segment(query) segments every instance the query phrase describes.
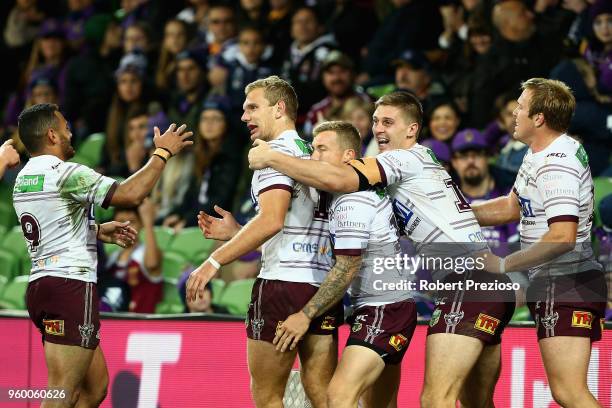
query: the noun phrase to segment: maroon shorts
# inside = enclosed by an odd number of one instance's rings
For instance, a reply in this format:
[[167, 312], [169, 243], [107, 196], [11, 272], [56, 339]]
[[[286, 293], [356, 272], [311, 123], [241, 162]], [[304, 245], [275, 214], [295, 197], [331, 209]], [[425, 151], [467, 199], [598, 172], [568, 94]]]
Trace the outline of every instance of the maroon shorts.
[[471, 279], [478, 283], [493, 284], [497, 281], [504, 284], [511, 284], [511, 280], [505, 275], [487, 273], [479, 271], [473, 271], [462, 274], [451, 273], [444, 279], [444, 283], [464, 282], [463, 289], [451, 291], [439, 291], [437, 295], [436, 308], [433, 313], [429, 324], [428, 335], [439, 333], [447, 333], [463, 335], [479, 339], [486, 345], [493, 345], [500, 344], [503, 331], [514, 314], [515, 304], [515, 294], [513, 290], [466, 290], [466, 281]]
[[29, 283], [26, 294], [27, 307], [30, 318], [34, 324], [41, 332], [43, 341], [59, 344], [79, 346], [90, 349], [95, 349], [99, 343], [99, 331], [100, 327], [99, 314], [99, 302], [96, 284], [73, 279], [46, 276], [35, 280]]
[[378, 306], [363, 305], [353, 312], [348, 321], [351, 326], [351, 331], [346, 346], [355, 345], [366, 347], [378, 353], [386, 364], [400, 364], [407, 350], [416, 327], [417, 321], [416, 304], [411, 300], [399, 302]]
[[[246, 321], [247, 337], [254, 340], [273, 341], [277, 327], [289, 316], [300, 311], [317, 292], [318, 287], [305, 283], [271, 280], [257, 278], [253, 287], [251, 300]], [[342, 324], [344, 319], [342, 302], [338, 302], [322, 315], [313, 320], [307, 333], [311, 334], [326, 335], [337, 334], [337, 328]]]
[[593, 342], [601, 339], [604, 325], [607, 290], [607, 286], [604, 273], [600, 271], [589, 271], [581, 273], [558, 277], [542, 278], [537, 278], [532, 281], [527, 291], [528, 306], [536, 324], [538, 339], [559, 336], [568, 336], [589, 337]]

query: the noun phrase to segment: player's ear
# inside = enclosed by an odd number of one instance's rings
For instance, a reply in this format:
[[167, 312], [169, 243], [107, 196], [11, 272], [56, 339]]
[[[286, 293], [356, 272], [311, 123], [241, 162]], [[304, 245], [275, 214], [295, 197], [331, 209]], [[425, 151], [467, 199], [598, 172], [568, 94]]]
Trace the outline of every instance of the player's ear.
[[58, 132], [54, 129], [50, 127], [49, 127], [46, 132], [46, 142], [51, 145], [55, 145], [59, 143], [59, 136]]
[[279, 119], [285, 114], [286, 110], [286, 105], [285, 101], [281, 100], [279, 100], [276, 105], [275, 116], [276, 119]]
[[357, 157], [355, 150], [351, 149], [347, 149], [345, 150], [344, 150], [342, 159], [344, 163], [347, 163], [352, 160], [356, 159], [356, 155]]
[[418, 123], [415, 122], [410, 124], [409, 123], [407, 135], [407, 138], [416, 138], [417, 135], [419, 130], [419, 126]]
[[543, 113], [538, 113], [534, 115], [534, 125], [538, 128], [544, 125], [545, 123], [545, 118]]

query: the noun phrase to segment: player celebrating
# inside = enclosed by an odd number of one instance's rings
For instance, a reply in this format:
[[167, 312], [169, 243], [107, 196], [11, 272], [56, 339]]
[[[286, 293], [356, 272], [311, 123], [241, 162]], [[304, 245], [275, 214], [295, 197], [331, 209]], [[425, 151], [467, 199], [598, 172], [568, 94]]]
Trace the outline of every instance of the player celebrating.
[[[453, 250], [473, 251], [486, 247], [483, 234], [465, 198], [429, 149], [416, 143], [422, 120], [422, 106], [411, 93], [399, 91], [382, 96], [376, 103], [376, 110], [373, 116], [373, 130], [381, 152], [376, 158], [366, 158], [350, 162], [350, 166], [337, 165], [320, 161], [301, 161], [272, 150], [264, 143], [258, 141], [259, 146], [249, 152], [250, 167], [255, 168], [271, 167], [302, 183], [325, 191], [350, 192], [369, 189], [374, 186], [388, 187], [398, 221], [409, 238], [417, 244], [417, 251], [436, 243], [455, 243]], [[477, 302], [463, 303], [463, 294], [458, 292], [439, 308], [439, 314], [444, 313], [444, 320], [438, 324], [434, 320], [427, 341], [425, 385], [422, 400], [424, 406], [453, 406], [465, 384], [475, 391], [461, 393], [462, 402], [468, 405], [480, 405], [492, 398], [500, 364], [500, 334], [512, 315], [513, 303]], [[477, 330], [483, 315], [493, 319], [497, 322], [495, 330]]]
[[[395, 407], [400, 380], [400, 365], [416, 326], [416, 307], [410, 292], [380, 289], [383, 283], [394, 282], [403, 272], [396, 268], [389, 268], [376, 275], [372, 272], [377, 259], [395, 258], [401, 252], [391, 202], [383, 192], [378, 193], [371, 190], [334, 196], [329, 212], [330, 228], [336, 262], [317, 292], [301, 311], [290, 316], [279, 326], [274, 342], [281, 351], [294, 348], [307, 330], [312, 320], [320, 315], [342, 298], [350, 284], [351, 301], [355, 311], [351, 317], [352, 329], [343, 356], [328, 388], [327, 399], [329, 407], [356, 407], [361, 394], [375, 384], [374, 388], [365, 396], [367, 406], [388, 406], [392, 399]], [[315, 127], [312, 159], [340, 165], [359, 157], [361, 139], [358, 131], [350, 122], [324, 122]]]
[[522, 85], [523, 90], [514, 113], [516, 123], [513, 137], [530, 147], [519, 170], [512, 192], [506, 196], [484, 202], [473, 207], [480, 224], [487, 226], [500, 225], [520, 220], [521, 250], [503, 259], [491, 256], [487, 261], [487, 269], [493, 272], [507, 272], [528, 270], [531, 282], [527, 292], [528, 305], [536, 323], [540, 350], [554, 399], [563, 407], [574, 408], [600, 407], [587, 386], [587, 374], [592, 342], [601, 339], [606, 301], [606, 281], [600, 265], [594, 261], [590, 240], [593, 206], [593, 184], [586, 152], [580, 143], [566, 134], [575, 108], [575, 97], [563, 82], [533, 77]]
[[125, 223], [111, 222], [96, 226], [93, 206], [136, 206], [143, 200], [157, 181], [168, 159], [193, 142], [184, 140], [193, 133], [185, 131], [185, 125], [178, 128], [173, 124], [162, 136], [156, 127], [154, 141], [157, 148], [148, 163], [134, 175], [120, 184], [85, 166], [67, 162], [75, 154], [71, 144], [71, 134], [67, 121], [54, 104], [38, 104], [24, 110], [18, 118], [19, 135], [31, 158], [19, 173], [14, 188], [14, 206], [24, 234], [32, 261], [32, 265], [26, 297], [28, 312], [32, 321], [41, 332], [48, 372], [48, 388], [65, 390], [65, 400], [48, 400], [43, 402], [42, 407], [99, 406], [105, 397], [108, 383], [108, 375], [104, 356], [99, 346], [100, 330], [96, 284], [96, 239], [126, 247], [135, 240], [135, 231]]
[[[258, 208], [258, 214], [241, 229], [223, 237], [232, 239], [218, 249], [198, 268], [192, 272], [187, 284], [187, 299], [195, 299], [202, 296], [206, 284], [216, 273], [220, 266], [231, 262], [243, 255], [262, 246], [262, 268], [254, 285], [247, 320], [247, 351], [253, 398], [257, 407], [281, 407], [286, 384], [297, 352], [279, 353], [272, 343], [277, 327], [291, 314], [300, 311], [314, 294], [332, 265], [331, 250], [328, 232], [328, 194], [319, 195], [311, 189], [272, 169], [254, 171], [251, 189], [251, 195]], [[294, 130], [297, 111], [297, 97], [292, 87], [279, 77], [273, 76], [250, 83], [245, 89], [246, 98], [243, 106], [244, 112], [242, 118], [250, 130], [251, 138], [269, 141], [272, 148], [290, 155], [300, 161], [310, 158], [310, 148]], [[315, 407], [325, 407], [325, 391], [332, 377], [337, 361], [337, 325], [341, 324], [343, 315], [342, 303], [338, 302], [327, 313], [312, 321], [308, 334], [298, 347], [302, 372], [302, 380], [306, 394]]]

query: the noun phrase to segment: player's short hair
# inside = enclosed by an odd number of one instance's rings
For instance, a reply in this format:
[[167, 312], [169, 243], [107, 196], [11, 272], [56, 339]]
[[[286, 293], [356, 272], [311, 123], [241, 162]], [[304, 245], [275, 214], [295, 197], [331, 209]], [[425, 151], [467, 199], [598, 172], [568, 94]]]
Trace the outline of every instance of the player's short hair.
[[336, 134], [338, 143], [343, 150], [350, 149], [354, 150], [357, 158], [361, 157], [361, 138], [358, 130], [354, 125], [349, 122], [343, 121], [326, 121], [318, 124], [313, 130], [313, 136], [315, 137], [319, 134], [326, 131], [332, 131]]
[[415, 122], [418, 124], [417, 139], [422, 127], [423, 117], [423, 108], [421, 103], [415, 95], [407, 91], [394, 91], [379, 98], [375, 103], [375, 107], [384, 106], [393, 106], [398, 108], [402, 111], [409, 122]]
[[548, 128], [560, 132], [566, 132], [569, 127], [575, 109], [576, 103], [575, 98], [570, 88], [564, 83], [560, 81], [542, 78], [532, 78], [522, 83], [521, 89], [531, 91], [531, 97], [529, 109], [529, 117], [539, 113], [543, 113]]
[[26, 149], [30, 155], [37, 153], [43, 148], [46, 135], [49, 128], [55, 128], [58, 124], [58, 120], [55, 114], [59, 109], [58, 105], [45, 103], [43, 104], [37, 104], [23, 110], [18, 117], [18, 130], [19, 136]]
[[289, 83], [278, 76], [274, 75], [266, 78], [260, 79], [248, 84], [245, 88], [245, 96], [256, 89], [263, 88], [264, 90], [264, 96], [272, 106], [282, 100], [285, 103], [287, 116], [293, 121], [297, 120], [298, 100], [295, 90]]

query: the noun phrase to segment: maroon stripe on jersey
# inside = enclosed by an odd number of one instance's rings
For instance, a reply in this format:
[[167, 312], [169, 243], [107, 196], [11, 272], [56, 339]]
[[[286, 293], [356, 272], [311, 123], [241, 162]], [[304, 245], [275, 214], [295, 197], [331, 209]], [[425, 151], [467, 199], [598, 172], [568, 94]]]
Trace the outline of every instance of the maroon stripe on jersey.
[[293, 188], [292, 187], [285, 184], [274, 184], [269, 186], [262, 189], [258, 192], [258, 196], [265, 192], [269, 191], [270, 190], [279, 189], [287, 191], [291, 193], [293, 192]]
[[359, 256], [363, 253], [361, 249], [334, 249], [333, 251], [334, 255], [339, 256], [337, 255], [346, 256]]
[[107, 209], [109, 206], [111, 202], [112, 198], [115, 193], [115, 192], [118, 187], [118, 182], [114, 182], [109, 189], [101, 205], [102, 208]]
[[353, 203], [357, 203], [364, 204], [370, 207], [376, 207], [376, 205], [371, 201], [357, 197], [354, 197], [350, 198], [339, 200], [335, 203], [334, 208], [338, 208], [338, 206], [345, 205]]
[[561, 200], [574, 201], [575, 201], [576, 204], [579, 204], [579, 200], [576, 198], [572, 196], [558, 196], [545, 200], [543, 203], [543, 204], [546, 208], [550, 202]]
[[537, 178], [542, 174], [544, 169], [564, 169], [569, 171], [573, 173], [577, 176], [579, 176], [578, 170], [574, 168], [567, 166], [556, 164], [548, 164], [550, 165], [545, 165], [539, 168], [536, 174], [536, 178]]
[[383, 186], [387, 187], [387, 177], [385, 171], [383, 167], [380, 163], [378, 159], [376, 159], [376, 161], [378, 168], [380, 172], [382, 182]]
[[573, 222], [578, 223], [580, 219], [576, 216], [572, 215], [559, 215], [561, 216], [556, 216], [548, 219], [547, 222], [549, 226], [554, 223], [557, 222]]

